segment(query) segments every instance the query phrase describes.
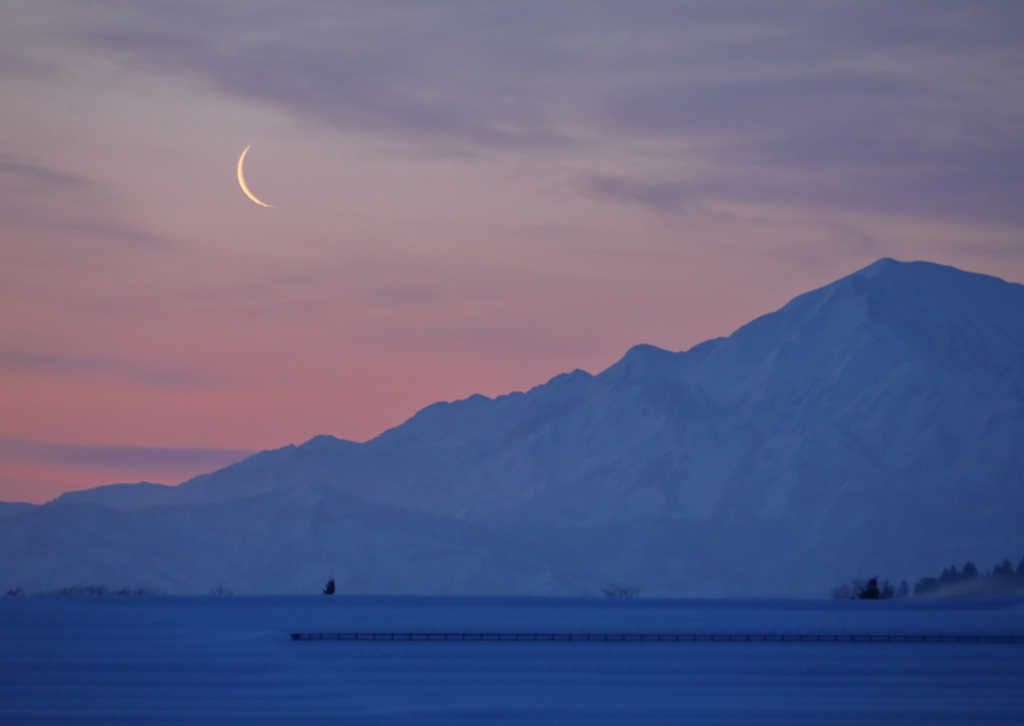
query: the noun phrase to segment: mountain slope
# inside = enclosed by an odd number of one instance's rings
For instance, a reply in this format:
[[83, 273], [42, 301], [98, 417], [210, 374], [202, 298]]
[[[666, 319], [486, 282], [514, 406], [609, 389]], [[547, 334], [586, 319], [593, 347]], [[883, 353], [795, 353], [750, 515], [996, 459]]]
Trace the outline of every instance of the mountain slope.
[[[307, 486], [474, 527], [530, 551], [526, 579], [559, 593], [621, 580], [664, 594], [821, 594], [833, 583], [874, 572], [909, 580], [956, 560], [996, 561], [1024, 549], [1024, 408], [1024, 286], [935, 264], [883, 261], [795, 299], [778, 311], [761, 317], [731, 334], [679, 354], [641, 345], [598, 376], [575, 370], [524, 393], [435, 404], [364, 445], [325, 437], [260, 455], [170, 489], [152, 489], [130, 498], [132, 508], [199, 507], [279, 495]], [[100, 494], [81, 493], [75, 499], [100, 503]]]
[[203, 594], [222, 586], [238, 594], [316, 593], [330, 576], [338, 579], [345, 593], [430, 594], [470, 591], [481, 594], [501, 594], [509, 588], [526, 593], [551, 591], [550, 575], [529, 549], [466, 523], [367, 502], [335, 490], [302, 485], [238, 500], [127, 510], [89, 504], [56, 502], [38, 507], [0, 528], [0, 582], [16, 582], [31, 593], [74, 584], [104, 584], [111, 588], [146, 586], [178, 594]]

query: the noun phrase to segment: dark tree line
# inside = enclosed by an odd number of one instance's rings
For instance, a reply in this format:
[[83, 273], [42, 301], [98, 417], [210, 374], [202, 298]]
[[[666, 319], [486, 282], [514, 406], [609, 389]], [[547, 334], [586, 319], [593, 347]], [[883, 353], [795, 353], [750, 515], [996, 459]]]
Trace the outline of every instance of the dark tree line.
[[904, 598], [909, 596], [909, 587], [906, 581], [901, 582], [898, 587], [893, 586], [888, 580], [881, 580], [875, 577], [867, 580], [855, 579], [836, 588], [832, 592], [832, 598], [837, 599], [863, 599], [868, 600]]
[[[919, 580], [913, 588], [913, 596], [928, 596], [948, 589], [967, 588], [967, 594], [994, 595], [1016, 592], [1024, 592], [1024, 558], [1015, 569], [1009, 560], [1004, 559], [1003, 563], [992, 568], [989, 572], [982, 574], [972, 562], [967, 562], [959, 571], [954, 564], [943, 570], [939, 577], [926, 577]], [[868, 579], [855, 579], [832, 590], [832, 597], [836, 599], [888, 599], [909, 597], [911, 593], [909, 586], [904, 580], [897, 588], [887, 580], [874, 577]]]
[[[80, 596], [87, 595], [92, 596], [115, 595], [119, 596], [134, 595], [138, 596], [147, 595], [164, 595], [163, 591], [158, 588], [146, 587], [111, 589], [101, 585], [79, 585], [44, 591], [37, 594], [44, 595], [65, 595]], [[7, 596], [20, 596], [25, 594], [21, 587], [14, 587], [6, 591]]]
[[976, 566], [971, 562], [965, 563], [963, 569], [958, 571], [956, 566], [952, 565], [948, 568], [944, 569], [939, 577], [924, 577], [915, 586], [913, 591], [915, 596], [921, 596], [930, 594], [948, 587], [962, 583], [980, 582], [987, 585], [1003, 585], [1007, 589], [1017, 587], [1024, 588], [1024, 559], [1021, 560], [1015, 569], [1008, 559], [1004, 559], [1003, 563], [994, 567], [988, 573], [980, 574]]

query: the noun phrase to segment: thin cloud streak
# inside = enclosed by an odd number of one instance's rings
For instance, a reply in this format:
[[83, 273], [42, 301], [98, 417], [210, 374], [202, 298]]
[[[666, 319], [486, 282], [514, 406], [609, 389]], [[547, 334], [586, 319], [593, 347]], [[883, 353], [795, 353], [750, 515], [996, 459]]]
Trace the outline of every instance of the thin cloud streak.
[[178, 242], [170, 238], [133, 229], [106, 224], [78, 223], [69, 223], [52, 226], [56, 230], [89, 236], [95, 239], [100, 239], [113, 244], [121, 244], [133, 247], [156, 249], [166, 249], [178, 246]]
[[256, 452], [240, 449], [149, 447], [128, 447], [73, 445], [0, 438], [0, 458], [11, 460], [95, 467], [110, 467], [132, 469], [145, 467], [164, 468], [184, 468], [207, 467], [212, 471], [242, 460]]
[[7, 193], [41, 192], [45, 193], [60, 188], [88, 186], [90, 182], [82, 177], [28, 163], [11, 154], [0, 154], [0, 185]]
[[143, 363], [136, 363], [109, 358], [66, 355], [58, 355], [21, 351], [7, 347], [0, 347], [0, 369], [18, 373], [35, 373], [44, 372], [60, 374], [96, 374], [114, 376], [159, 388], [205, 387], [211, 384], [205, 375], [191, 372], [159, 368]]

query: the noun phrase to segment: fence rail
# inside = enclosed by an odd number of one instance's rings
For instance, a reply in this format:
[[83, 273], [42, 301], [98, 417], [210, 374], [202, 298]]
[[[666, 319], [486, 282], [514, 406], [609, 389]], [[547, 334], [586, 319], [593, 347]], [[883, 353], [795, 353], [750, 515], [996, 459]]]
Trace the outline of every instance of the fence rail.
[[849, 634], [730, 634], [690, 633], [526, 633], [522, 632], [502, 633], [369, 632], [323, 632], [319, 633], [291, 633], [292, 640], [299, 641], [391, 641], [414, 642], [459, 641], [484, 642], [766, 642], [865, 643], [969, 643], [1024, 644], [1024, 635]]

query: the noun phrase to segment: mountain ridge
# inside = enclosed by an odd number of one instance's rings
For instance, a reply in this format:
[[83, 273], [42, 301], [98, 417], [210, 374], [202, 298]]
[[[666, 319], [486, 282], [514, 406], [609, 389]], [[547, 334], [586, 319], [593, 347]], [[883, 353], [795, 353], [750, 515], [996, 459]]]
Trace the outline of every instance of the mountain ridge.
[[[634, 346], [617, 362], [595, 376], [580, 370], [561, 374], [525, 392], [436, 403], [364, 444], [323, 436], [261, 454], [174, 487], [136, 491], [130, 505], [137, 509], [218, 505], [252, 499], [283, 497], [303, 487], [426, 517], [421, 528], [441, 547], [435, 522], [462, 523], [522, 546], [531, 589], [566, 595], [635, 572], [651, 594], [821, 594], [837, 582], [872, 571], [911, 580], [955, 560], [995, 561], [1024, 548], [1024, 537], [1013, 523], [1024, 517], [1024, 324], [1024, 286], [932, 263], [882, 259], [742, 326], [733, 333], [676, 353], [647, 345]], [[91, 490], [43, 506], [115, 500], [115, 490]]]

